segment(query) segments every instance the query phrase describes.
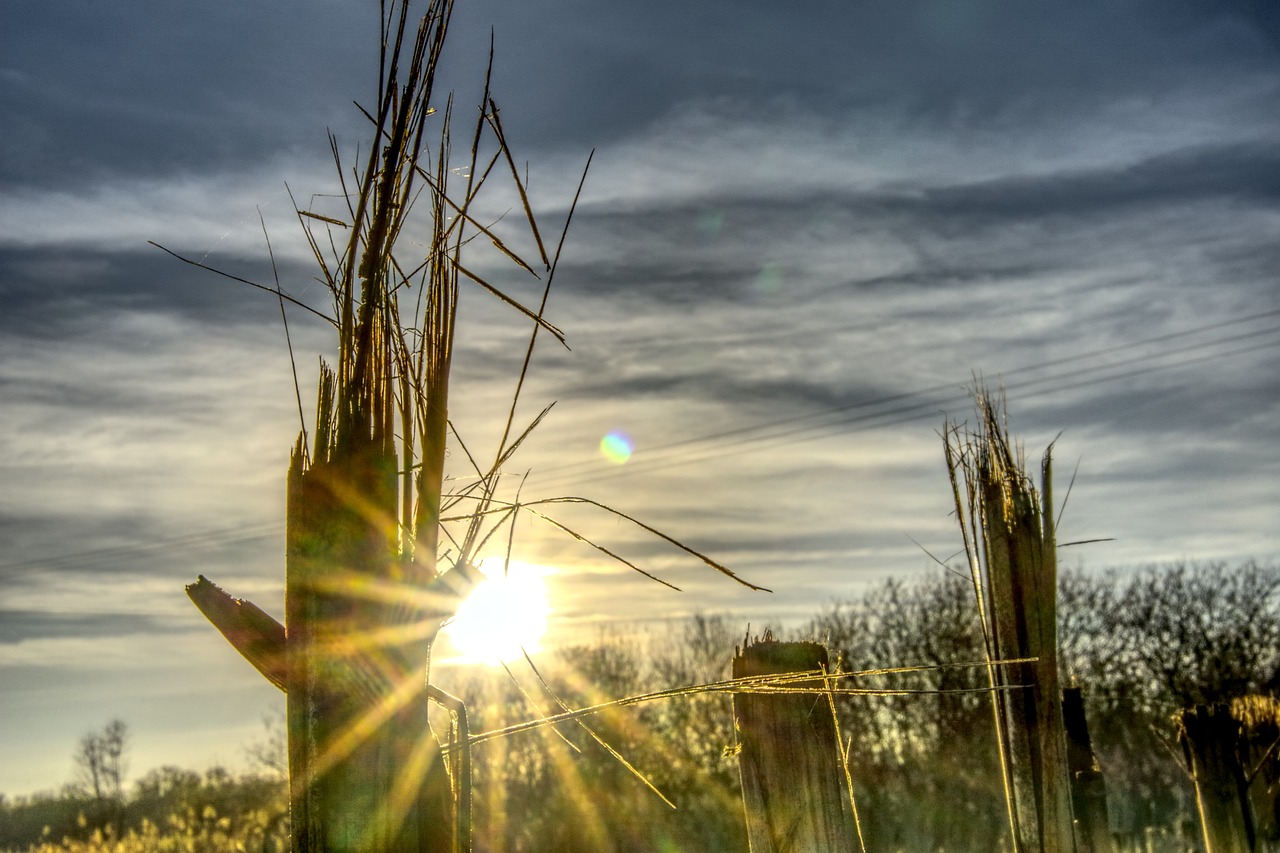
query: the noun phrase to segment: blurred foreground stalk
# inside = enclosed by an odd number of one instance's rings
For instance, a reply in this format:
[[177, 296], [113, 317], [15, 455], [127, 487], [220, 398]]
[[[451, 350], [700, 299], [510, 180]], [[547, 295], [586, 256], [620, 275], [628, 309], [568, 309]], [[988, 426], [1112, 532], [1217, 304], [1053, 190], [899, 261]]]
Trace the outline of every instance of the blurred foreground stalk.
[[[380, 87], [372, 146], [351, 198], [349, 240], [328, 263], [312, 240], [335, 302], [339, 335], [338, 366], [322, 367], [311, 453], [303, 433], [294, 448], [288, 477], [286, 609], [289, 754], [294, 851], [447, 851], [455, 848], [452, 798], [439, 747], [429, 728], [426, 692], [431, 644], [443, 620], [452, 615], [456, 601], [429, 593], [439, 574], [436, 564], [447, 418], [447, 396], [457, 294], [457, 242], [451, 244], [445, 216], [449, 114], [444, 114], [437, 161], [428, 182], [432, 213], [427, 259], [415, 283], [402, 273], [391, 252], [417, 195], [432, 86], [451, 11], [450, 0], [432, 0], [407, 48], [408, 2], [384, 16]], [[399, 317], [399, 295], [413, 293], [416, 282], [422, 327], [406, 329]]]
[[[286, 626], [201, 578], [187, 590], [201, 611], [266, 678], [286, 692], [293, 853], [440, 853], [469, 849], [470, 755], [465, 706], [429, 684], [430, 653], [436, 634], [481, 576], [474, 564], [481, 550], [505, 524], [508, 561], [518, 513], [525, 511], [655, 581], [677, 588], [550, 517], [549, 508], [581, 505], [626, 520], [746, 587], [764, 591], [700, 552], [614, 508], [580, 496], [506, 501], [495, 496], [503, 466], [550, 409], [549, 405], [521, 431], [513, 421], [538, 334], [565, 338], [543, 315], [557, 260], [583, 185], [579, 183], [553, 255], [546, 250], [486, 80], [468, 156], [450, 166], [452, 102], [437, 112], [429, 103], [453, 2], [432, 0], [414, 32], [407, 0], [382, 4], [381, 59], [376, 109], [362, 111], [374, 129], [366, 160], [357, 170], [345, 170], [330, 136], [341, 189], [338, 215], [296, 210], [333, 302], [332, 318], [274, 289], [283, 310], [286, 299], [330, 321], [339, 333], [336, 366], [321, 364], [317, 407], [311, 436], [304, 425], [293, 449], [288, 476], [286, 548]], [[454, 344], [459, 274], [533, 323], [500, 443], [491, 465], [483, 468], [460, 441], [459, 449], [474, 478], [451, 491], [442, 516], [449, 374]], [[472, 203], [499, 163], [507, 165], [546, 279], [470, 213]], [[460, 264], [463, 246], [476, 236], [541, 284], [542, 300], [536, 309], [526, 307]], [[452, 720], [451, 748], [443, 751], [428, 726], [428, 698], [447, 708]], [[415, 220], [412, 264], [392, 252], [414, 207], [429, 209]], [[497, 145], [481, 163], [478, 151], [489, 142]], [[450, 566], [436, 564], [446, 543]], [[423, 142], [432, 123], [436, 149]]]

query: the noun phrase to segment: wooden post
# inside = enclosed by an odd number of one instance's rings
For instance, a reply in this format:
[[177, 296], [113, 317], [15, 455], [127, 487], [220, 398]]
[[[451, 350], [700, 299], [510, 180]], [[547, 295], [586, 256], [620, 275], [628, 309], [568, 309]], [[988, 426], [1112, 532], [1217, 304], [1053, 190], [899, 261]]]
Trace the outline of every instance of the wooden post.
[[[733, 699], [735, 726], [740, 747], [738, 757], [751, 853], [852, 853], [857, 847], [843, 784], [840, 752], [834, 719], [827, 697], [820, 692], [809, 694], [736, 693]], [[769, 635], [740, 649], [733, 661], [733, 678], [819, 670], [828, 664], [827, 650], [819, 644], [804, 642], [791, 643], [775, 642]], [[790, 687], [822, 691], [823, 683], [817, 680]]]
[[[1014, 688], [996, 694], [1001, 714], [1000, 723], [1008, 752], [1009, 774], [1017, 833], [1012, 846], [1017, 853], [1043, 850], [1039, 836], [1039, 818], [1035, 744], [1036, 705], [1034, 698], [1036, 662], [1006, 665], [998, 670], [1001, 685]], [[1034, 657], [1029, 651], [1025, 623], [1024, 602], [1007, 545], [984, 530], [988, 537], [985, 543], [987, 596], [990, 603], [991, 632], [997, 659], [1020, 659]], [[998, 501], [1004, 484], [998, 481], [985, 484], [983, 525], [993, 525], [1003, 534], [1004, 529], [1000, 517], [1005, 507]]]
[[1241, 723], [1240, 761], [1247, 774], [1248, 798], [1256, 845], [1262, 849], [1274, 849], [1280, 841], [1280, 826], [1277, 821], [1280, 804], [1280, 700], [1271, 695], [1250, 695], [1233, 699], [1231, 703], [1232, 716]]
[[1086, 720], [1082, 689], [1076, 685], [1063, 690], [1063, 715], [1067, 741], [1067, 757], [1078, 849], [1082, 853], [1113, 853], [1114, 844], [1110, 835], [1105, 783], [1093, 750]]
[[[442, 141], [433, 179], [419, 162], [434, 79], [453, 3], [448, 0], [430, 0], [414, 35], [408, 1], [383, 5], [380, 83], [373, 142], [349, 200], [351, 224], [341, 256], [321, 265], [337, 307], [338, 350], [336, 368], [322, 367], [310, 449], [304, 432], [294, 447], [288, 478], [286, 549], [287, 681], [293, 853], [445, 853], [454, 849], [454, 814], [444, 761], [428, 724], [427, 691], [431, 641], [456, 600], [445, 606], [431, 595], [432, 584], [446, 576], [437, 567], [448, 394], [457, 294], [456, 257], [463, 238], [450, 234], [443, 197], [448, 171], [448, 121], [441, 125]], [[427, 268], [419, 282], [421, 327], [402, 325], [396, 294], [416, 284], [402, 278], [393, 248], [405, 224], [420, 174], [431, 186], [432, 214]]]
[[1238, 754], [1241, 731], [1240, 722], [1233, 716], [1229, 704], [1216, 704], [1211, 706], [1200, 705], [1183, 711], [1179, 718], [1181, 742], [1195, 788], [1206, 853], [1250, 853], [1254, 848], [1254, 832], [1248, 806], [1247, 787]]

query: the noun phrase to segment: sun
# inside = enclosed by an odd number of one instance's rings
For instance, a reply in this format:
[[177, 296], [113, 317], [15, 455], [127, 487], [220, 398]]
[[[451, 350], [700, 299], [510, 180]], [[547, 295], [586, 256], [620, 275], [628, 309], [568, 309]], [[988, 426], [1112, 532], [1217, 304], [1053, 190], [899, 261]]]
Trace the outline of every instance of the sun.
[[462, 603], [455, 616], [442, 630], [464, 662], [496, 665], [521, 658], [523, 650], [531, 654], [540, 650], [551, 609], [545, 577], [553, 572], [545, 567], [511, 562], [504, 576], [504, 562], [500, 557], [480, 561], [479, 569], [485, 577]]

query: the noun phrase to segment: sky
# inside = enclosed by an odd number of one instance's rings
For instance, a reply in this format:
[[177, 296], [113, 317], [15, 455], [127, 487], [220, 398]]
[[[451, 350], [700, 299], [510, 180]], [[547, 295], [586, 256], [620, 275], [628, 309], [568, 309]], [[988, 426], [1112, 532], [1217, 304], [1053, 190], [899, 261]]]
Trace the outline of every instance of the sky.
[[[531, 520], [520, 523], [513, 558], [548, 581], [551, 629], [544, 651], [625, 623], [660, 634], [665, 621], [698, 612], [728, 614], [740, 628], [796, 623], [886, 577], [923, 578], [959, 549], [939, 435], [945, 418], [972, 422], [972, 377], [1006, 385], [1010, 426], [1033, 460], [1056, 437], [1057, 496], [1075, 471], [1059, 541], [1108, 539], [1063, 550], [1063, 564], [1097, 571], [1171, 561], [1280, 559], [1280, 7], [1262, 0], [1080, 0], [1066, 5], [1002, 0], [815, 3], [459, 0], [439, 86], [473, 117], [492, 29], [495, 94], [543, 228], [558, 232], [589, 154], [594, 154], [547, 310], [571, 347], [538, 349], [520, 418], [556, 404], [508, 469], [528, 497], [588, 496], [663, 529], [773, 593], [742, 588], [628, 524], [598, 511], [563, 519], [679, 587], [674, 593]], [[52, 791], [71, 778], [76, 740], [116, 716], [130, 725], [134, 775], [163, 764], [240, 766], [263, 716], [284, 702], [206, 623], [182, 591], [200, 573], [279, 616], [284, 587], [284, 474], [300, 418], [278, 304], [262, 294], [172, 259], [147, 241], [248, 279], [272, 281], [264, 225], [285, 291], [308, 303], [325, 304], [289, 201], [336, 192], [326, 129], [351, 156], [368, 136], [353, 102], [370, 103], [376, 80], [377, 5], [348, 0], [100, 3], [9, 0], [0, 15], [0, 792]], [[465, 295], [450, 407], [461, 432], [476, 447], [495, 445], [523, 354], [525, 327], [478, 294]], [[313, 409], [316, 354], [332, 350], [331, 331], [299, 311], [289, 317], [305, 409]], [[621, 464], [600, 451], [611, 431], [627, 435], [633, 454]], [[527, 302], [538, 293], [515, 276], [501, 283]]]

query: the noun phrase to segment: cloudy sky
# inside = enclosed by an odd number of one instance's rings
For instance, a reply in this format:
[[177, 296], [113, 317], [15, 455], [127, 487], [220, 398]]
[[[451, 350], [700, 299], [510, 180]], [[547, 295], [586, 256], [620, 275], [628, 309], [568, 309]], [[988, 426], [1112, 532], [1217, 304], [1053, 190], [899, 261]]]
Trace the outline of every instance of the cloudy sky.
[[[548, 308], [572, 350], [541, 349], [523, 414], [557, 403], [510, 471], [529, 474], [523, 496], [585, 495], [629, 512], [709, 553], [773, 594], [740, 588], [608, 516], [580, 514], [572, 522], [685, 590], [678, 594], [624, 571], [532, 521], [518, 530], [517, 559], [552, 570], [553, 637], [572, 638], [602, 623], [724, 611], [753, 626], [798, 619], [882, 576], [919, 576], [958, 548], [938, 434], [944, 417], [970, 418], [964, 387], [975, 373], [1007, 386], [1011, 426], [1034, 456], [1058, 434], [1059, 492], [1079, 464], [1060, 538], [1115, 540], [1069, 549], [1063, 559], [1091, 570], [1172, 560], [1276, 560], [1280, 553], [1280, 8], [1266, 0], [1084, 0], [1057, 4], [999, 0], [815, 3], [460, 0], [445, 60], [460, 114], [474, 109], [491, 27], [496, 33], [495, 91], [544, 228], [558, 228], [590, 151], [596, 152]], [[280, 695], [239, 659], [187, 601], [182, 587], [200, 573], [277, 614], [282, 610], [284, 470], [299, 421], [278, 307], [270, 298], [173, 260], [148, 240], [254, 281], [271, 281], [260, 210], [289, 293], [323, 306], [284, 184], [300, 199], [336, 191], [325, 129], [352, 155], [366, 134], [352, 101], [370, 102], [376, 75], [376, 4], [352, 2], [9, 2], [0, 11], [0, 792], [25, 793], [67, 782], [77, 737], [117, 716], [133, 729], [133, 766], [235, 764]], [[466, 301], [452, 403], [459, 427], [475, 446], [493, 446], [522, 354], [522, 327], [479, 297]], [[317, 354], [332, 348], [331, 331], [298, 312], [290, 320], [308, 409]], [[617, 429], [635, 446], [625, 465], [602, 456], [600, 438]], [[513, 294], [532, 301], [536, 292], [513, 276]]]

